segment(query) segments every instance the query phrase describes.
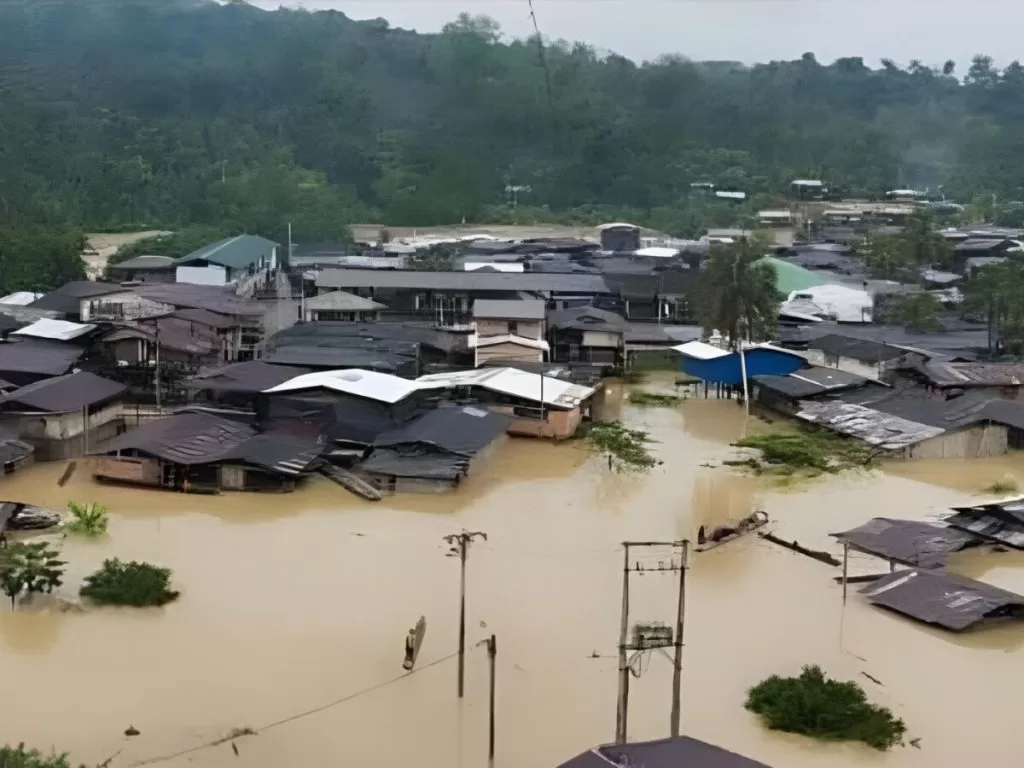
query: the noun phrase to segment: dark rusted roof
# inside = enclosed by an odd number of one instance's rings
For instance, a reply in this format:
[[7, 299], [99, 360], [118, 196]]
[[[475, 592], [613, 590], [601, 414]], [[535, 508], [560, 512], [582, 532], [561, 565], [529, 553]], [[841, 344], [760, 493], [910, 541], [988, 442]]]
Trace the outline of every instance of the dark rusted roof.
[[878, 341], [851, 337], [838, 334], [830, 334], [818, 338], [810, 342], [811, 347], [833, 355], [849, 358], [864, 362], [876, 363], [896, 359], [908, 354], [908, 350]]
[[954, 507], [955, 514], [945, 519], [948, 525], [971, 533], [982, 538], [1006, 544], [1017, 549], [1024, 549], [1024, 499], [1015, 499], [1005, 501], [978, 505], [971, 507]]
[[27, 340], [0, 344], [0, 372], [14, 372], [47, 376], [56, 376], [66, 373], [85, 352], [82, 348], [57, 342], [50, 342], [39, 340]]
[[258, 433], [254, 427], [207, 413], [199, 412], [183, 412], [144, 425], [101, 444], [91, 453], [106, 454], [130, 450], [182, 465], [194, 465], [230, 461], [253, 464], [281, 474], [293, 476], [311, 471], [319, 461], [322, 447], [317, 440], [286, 433]]
[[121, 284], [82, 280], [67, 283], [53, 291], [46, 294], [28, 306], [34, 309], [52, 310], [65, 314], [77, 314], [80, 310], [82, 300], [123, 291]]
[[46, 379], [27, 385], [7, 394], [0, 395], [0, 403], [8, 406], [10, 410], [28, 409], [52, 413], [62, 413], [80, 410], [87, 406], [92, 407], [116, 398], [128, 388], [124, 385], [85, 371], [80, 371], [69, 375]]
[[1020, 595], [971, 579], [943, 571], [936, 571], [914, 568], [889, 574], [860, 590], [872, 603], [888, 608], [911, 618], [959, 632], [986, 619], [1011, 615], [1024, 617], [1024, 596]]
[[849, 543], [852, 548], [906, 565], [931, 568], [943, 566], [948, 554], [979, 544], [979, 538], [955, 528], [940, 527], [924, 522], [879, 517], [848, 531], [832, 534], [838, 540]]
[[246, 361], [225, 366], [191, 379], [187, 384], [188, 388], [233, 392], [258, 393], [283, 383], [309, 371], [305, 369], [289, 366], [274, 365], [261, 361]]
[[583, 753], [563, 764], [558, 768], [661, 768], [769, 768], [767, 765], [705, 742], [687, 736], [668, 739], [597, 747]]

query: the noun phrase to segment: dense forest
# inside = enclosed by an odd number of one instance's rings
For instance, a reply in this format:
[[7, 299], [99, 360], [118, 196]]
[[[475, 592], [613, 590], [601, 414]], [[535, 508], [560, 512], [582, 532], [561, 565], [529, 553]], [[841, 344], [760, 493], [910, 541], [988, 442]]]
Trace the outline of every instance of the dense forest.
[[[506, 39], [488, 18], [463, 16], [432, 36], [392, 28], [383, 20], [355, 22], [339, 12], [261, 11], [242, 2], [219, 4], [197, 0], [5, 0], [0, 6], [0, 228], [29, 232], [204, 225], [223, 231], [246, 230], [279, 237], [290, 219], [300, 240], [342, 239], [347, 221], [372, 220], [418, 225], [472, 221], [625, 215], [684, 236], [704, 225], [729, 223], [736, 211], [691, 196], [690, 183], [706, 180], [768, 200], [796, 177], [825, 178], [851, 195], [877, 194], [894, 186], [913, 186], [990, 206], [1024, 198], [1024, 67], [1015, 62], [1000, 70], [985, 56], [933, 69], [916, 61], [902, 67], [888, 60], [875, 69], [856, 57], [823, 66], [810, 52], [798, 60], [755, 65], [692, 62], [676, 55], [641, 64], [576, 43]], [[0, 267], [12, 257], [5, 237], [0, 240]], [[520, 187], [516, 212], [509, 205], [509, 186]]]

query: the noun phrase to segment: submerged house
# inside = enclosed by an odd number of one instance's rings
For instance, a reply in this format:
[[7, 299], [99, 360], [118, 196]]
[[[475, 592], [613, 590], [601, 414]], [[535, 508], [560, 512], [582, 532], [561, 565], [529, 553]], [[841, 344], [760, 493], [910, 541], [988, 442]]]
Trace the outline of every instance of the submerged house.
[[121, 397], [127, 389], [125, 385], [82, 371], [68, 375], [42, 380], [0, 396], [0, 423], [34, 448], [38, 460], [62, 460], [86, 455], [90, 447], [123, 431], [124, 423]]
[[464, 477], [480, 465], [504, 436], [511, 420], [507, 417], [478, 406], [442, 406], [375, 438], [366, 458], [357, 468], [378, 490], [389, 492], [442, 491], [457, 487]]
[[809, 341], [806, 359], [812, 364], [838, 369], [879, 381], [885, 372], [914, 360], [923, 360], [927, 354], [917, 350], [869, 339], [864, 339], [836, 334], [829, 334]]
[[445, 392], [458, 403], [474, 402], [512, 418], [508, 428], [508, 434], [543, 438], [564, 439], [572, 436], [584, 419], [590, 417], [590, 406], [597, 389], [540, 374], [507, 367], [425, 375], [416, 380], [415, 384], [424, 392]]
[[949, 526], [994, 543], [1006, 545], [1019, 550], [1024, 550], [1024, 499], [1018, 498], [1010, 500], [983, 504], [970, 507], [958, 507], [953, 509], [954, 514], [944, 520]]
[[884, 392], [888, 391], [864, 377], [841, 370], [819, 366], [807, 366], [787, 375], [765, 375], [752, 378], [750, 384], [750, 392], [752, 401], [778, 412], [793, 415], [799, 410], [801, 401], [808, 400], [833, 399], [843, 393], [873, 385]]
[[266, 491], [292, 491], [298, 481], [312, 473], [320, 465], [323, 446], [314, 438], [305, 438], [282, 432], [260, 433], [255, 427], [207, 413], [183, 412], [166, 418], [150, 422], [101, 444], [93, 450], [93, 475], [98, 480], [154, 487], [193, 493], [218, 493], [223, 490]]
[[649, 741], [599, 746], [584, 752], [559, 766], [559, 768], [651, 768], [769, 768], [767, 765], [694, 738], [683, 736]]
[[475, 347], [477, 367], [494, 361], [533, 363], [543, 363], [549, 344], [545, 339], [545, 301], [538, 299], [501, 300], [497, 299], [475, 299], [472, 310], [476, 331]]

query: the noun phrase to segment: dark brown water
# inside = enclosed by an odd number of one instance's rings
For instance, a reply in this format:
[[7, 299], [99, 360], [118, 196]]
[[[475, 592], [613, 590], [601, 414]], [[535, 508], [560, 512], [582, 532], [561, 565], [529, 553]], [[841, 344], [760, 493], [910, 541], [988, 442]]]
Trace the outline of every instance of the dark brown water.
[[[67, 538], [68, 594], [107, 556], [147, 560], [172, 567], [183, 598], [163, 610], [147, 611], [90, 610], [84, 613], [0, 609], [0, 663], [9, 700], [0, 723], [0, 740], [70, 751], [75, 759], [93, 764], [123, 749], [112, 765], [125, 766], [213, 741], [235, 728], [252, 727], [261, 733], [238, 740], [239, 758], [227, 744], [195, 751], [160, 764], [205, 766], [366, 765], [482, 766], [486, 764], [487, 658], [477, 643], [492, 632], [498, 635], [498, 766], [547, 768], [613, 736], [622, 540], [691, 538], [700, 524], [722, 522], [763, 503], [779, 533], [812, 546], [836, 549], [827, 534], [881, 515], [928, 519], [1008, 474], [1024, 475], [1019, 455], [990, 462], [916, 462], [876, 473], [830, 478], [788, 490], [705, 465], [732, 454], [726, 444], [743, 430], [741, 409], [729, 402], [690, 401], [675, 409], [623, 409], [624, 418], [651, 431], [665, 465], [646, 477], [615, 475], [579, 446], [512, 441], [454, 495], [397, 497], [377, 504], [365, 503], [322, 481], [291, 495], [202, 497], [95, 486], [81, 470], [64, 490], [55, 485], [63, 466], [40, 466], [4, 481], [3, 496], [60, 507], [68, 499], [103, 501], [114, 512], [108, 539], [96, 543]], [[689, 579], [683, 702], [683, 731], [782, 768], [849, 768], [874, 765], [938, 768], [1012, 765], [1024, 666], [1020, 653], [1024, 626], [1007, 626], [960, 637], [925, 628], [864, 604], [853, 591], [844, 613], [833, 569], [750, 537], [693, 557]], [[874, 698], [903, 716], [922, 746], [882, 754], [853, 745], [824, 745], [764, 731], [742, 707], [746, 689], [772, 673], [790, 674], [814, 662], [834, 675], [860, 681]], [[487, 531], [489, 539], [472, 547], [469, 564], [469, 644], [467, 696], [457, 702], [455, 661], [425, 666], [454, 652], [457, 641], [458, 565], [440, 538], [463, 528]], [[655, 655], [632, 686], [630, 738], [655, 738], [668, 734], [671, 664]], [[429, 623], [416, 674], [344, 703], [271, 728], [263, 727], [400, 676], [404, 634], [421, 614]], [[633, 580], [633, 618], [672, 621], [675, 578], [650, 574]], [[956, 560], [961, 571], [1024, 592], [1024, 556], [976, 553]], [[131, 740], [121, 734], [130, 724], [143, 733]], [[859, 557], [853, 571], [878, 569]]]

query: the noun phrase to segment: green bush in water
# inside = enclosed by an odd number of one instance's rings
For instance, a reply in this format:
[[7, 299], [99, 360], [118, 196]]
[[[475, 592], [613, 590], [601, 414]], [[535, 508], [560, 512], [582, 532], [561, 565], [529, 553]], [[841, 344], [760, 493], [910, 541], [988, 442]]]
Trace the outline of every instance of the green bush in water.
[[99, 536], [106, 532], [109, 519], [108, 509], [103, 505], [97, 502], [90, 502], [86, 504], [82, 504], [69, 500], [67, 507], [72, 519], [68, 526], [69, 531], [91, 537]]
[[100, 604], [141, 607], [152, 606], [162, 606], [178, 598], [180, 593], [169, 588], [171, 573], [170, 569], [134, 561], [125, 563], [116, 558], [106, 560], [101, 568], [86, 578], [80, 590], [80, 595]]
[[[827, 472], [836, 472], [853, 467], [868, 465], [872, 456], [870, 449], [861, 442], [818, 429], [806, 428], [794, 433], [783, 433], [749, 436], [737, 441], [733, 446], [756, 449], [761, 452], [760, 461], [756, 463], [756, 470], [789, 475], [800, 471], [811, 476]], [[752, 464], [748, 461], [738, 462], [726, 462], [733, 465]]]
[[0, 747], [0, 768], [72, 768], [66, 754], [52, 754], [47, 756], [34, 749], [26, 749], [23, 743], [15, 747], [6, 746]]
[[861, 741], [878, 750], [886, 750], [901, 743], [906, 730], [905, 724], [888, 709], [870, 704], [862, 688], [854, 682], [842, 682], [827, 678], [819, 666], [805, 666], [798, 678], [784, 678], [773, 675], [750, 689], [745, 708], [759, 716], [764, 725], [770, 729], [805, 735], [824, 740], [846, 740]]
[[647, 432], [627, 428], [619, 422], [593, 422], [577, 431], [577, 436], [586, 439], [595, 450], [608, 457], [610, 465], [617, 471], [646, 471], [663, 463], [648, 452], [647, 445], [652, 442]]

